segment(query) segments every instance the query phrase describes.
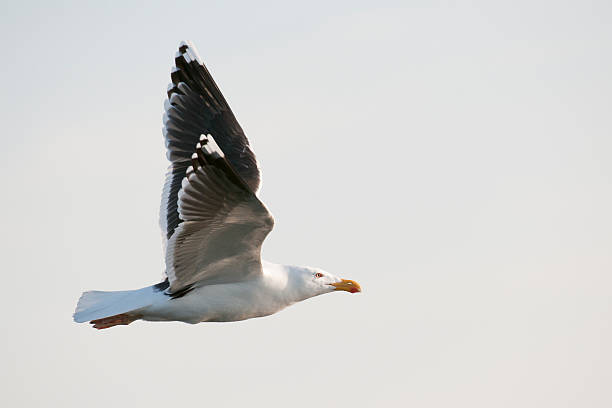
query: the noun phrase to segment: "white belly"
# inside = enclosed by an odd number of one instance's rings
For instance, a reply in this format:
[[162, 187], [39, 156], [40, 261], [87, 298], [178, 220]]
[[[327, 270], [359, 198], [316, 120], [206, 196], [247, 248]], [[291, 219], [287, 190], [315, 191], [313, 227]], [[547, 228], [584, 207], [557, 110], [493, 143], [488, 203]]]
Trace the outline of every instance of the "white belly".
[[165, 295], [158, 297], [155, 303], [148, 307], [139, 311], [143, 320], [156, 321], [181, 321], [194, 324], [201, 322], [223, 322], [236, 321], [273, 314], [291, 304], [278, 298], [262, 279], [251, 281], [227, 284], [209, 285], [195, 288], [182, 297], [173, 299]]

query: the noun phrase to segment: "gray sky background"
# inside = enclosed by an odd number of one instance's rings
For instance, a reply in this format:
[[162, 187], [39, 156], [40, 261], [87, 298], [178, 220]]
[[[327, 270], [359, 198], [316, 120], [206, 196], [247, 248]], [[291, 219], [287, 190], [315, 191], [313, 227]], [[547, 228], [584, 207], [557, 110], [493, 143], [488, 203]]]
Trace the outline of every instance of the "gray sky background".
[[[310, 2], [306, 5], [260, 2], [88, 2], [3, 2], [0, 9], [2, 145], [2, 259], [3, 263], [1, 385], [3, 405], [14, 407], [202, 406], [333, 407], [612, 407], [612, 121], [612, 8], [608, 1], [450, 2]], [[261, 196], [276, 217], [276, 226], [263, 248], [270, 261], [318, 266], [363, 284], [362, 295], [334, 294], [311, 299], [270, 317], [229, 324], [138, 323], [101, 332], [71, 322], [71, 314], [81, 291], [132, 289], [158, 282], [164, 269], [157, 210], [166, 163], [161, 132], [163, 102], [176, 47], [183, 38], [193, 40], [253, 144], [264, 174]]]

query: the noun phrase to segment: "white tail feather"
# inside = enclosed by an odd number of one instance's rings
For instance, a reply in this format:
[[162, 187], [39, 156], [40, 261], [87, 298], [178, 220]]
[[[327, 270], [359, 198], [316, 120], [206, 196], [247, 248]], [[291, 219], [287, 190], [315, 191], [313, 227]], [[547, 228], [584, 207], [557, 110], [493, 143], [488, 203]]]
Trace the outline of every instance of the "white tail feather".
[[153, 303], [155, 293], [159, 293], [152, 286], [141, 289], [135, 290], [104, 292], [106, 291], [89, 291], [82, 294], [78, 302], [73, 318], [75, 322], [80, 323], [112, 316], [119, 314], [131, 312], [149, 306]]

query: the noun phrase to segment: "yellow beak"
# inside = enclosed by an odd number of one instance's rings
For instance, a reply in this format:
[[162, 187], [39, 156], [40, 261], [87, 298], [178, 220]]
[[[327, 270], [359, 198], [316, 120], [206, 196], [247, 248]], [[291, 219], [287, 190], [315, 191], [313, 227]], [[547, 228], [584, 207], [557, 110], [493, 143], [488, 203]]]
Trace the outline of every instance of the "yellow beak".
[[336, 291], [339, 290], [346, 291], [352, 293], [361, 292], [361, 288], [359, 284], [356, 282], [352, 280], [343, 279], [339, 282], [330, 284], [332, 286], [334, 286]]

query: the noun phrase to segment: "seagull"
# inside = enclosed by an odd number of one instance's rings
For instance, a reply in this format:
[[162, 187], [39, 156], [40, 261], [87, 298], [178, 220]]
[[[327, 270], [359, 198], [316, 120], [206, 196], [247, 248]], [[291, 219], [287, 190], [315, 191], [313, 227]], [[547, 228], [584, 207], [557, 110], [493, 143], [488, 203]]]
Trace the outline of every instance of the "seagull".
[[165, 257], [165, 279], [160, 283], [136, 290], [114, 291], [86, 291], [79, 299], [73, 318], [76, 323], [90, 322], [96, 330], [122, 325], [127, 325], [137, 320], [152, 321], [179, 321], [191, 324], [203, 322], [230, 322], [271, 315], [293, 304], [315, 296], [336, 291], [361, 292], [360, 285], [354, 281], [337, 277], [319, 268], [277, 264], [261, 260], [261, 246], [274, 225], [274, 218], [257, 196], [260, 180], [260, 171], [249, 142], [222, 94], [191, 42], [181, 42], [177, 52], [165, 103], [163, 134], [170, 164], [163, 187], [160, 219]]

